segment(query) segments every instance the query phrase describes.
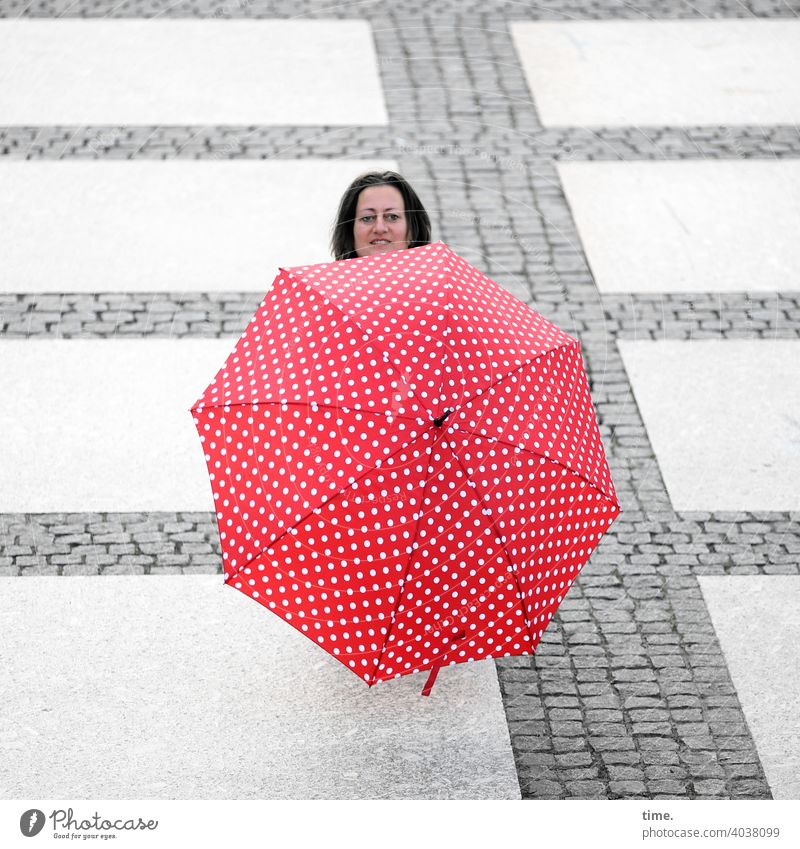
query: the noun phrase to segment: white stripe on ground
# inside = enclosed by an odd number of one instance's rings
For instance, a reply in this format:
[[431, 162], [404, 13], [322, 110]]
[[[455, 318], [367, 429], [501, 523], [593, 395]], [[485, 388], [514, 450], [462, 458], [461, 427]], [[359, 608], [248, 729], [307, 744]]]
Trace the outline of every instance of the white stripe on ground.
[[797, 160], [747, 161], [565, 162], [556, 164], [559, 176], [596, 284], [601, 292], [714, 292], [797, 290], [800, 271], [800, 164]]
[[353, 125], [385, 125], [387, 118], [370, 24], [362, 20], [307, 20], [89, 19], [20, 19], [0, 21], [0, 125]]
[[112, 339], [28, 340], [0, 340], [0, 396], [5, 400], [0, 409], [0, 513], [112, 511], [214, 511], [214, 504], [202, 449], [189, 408], [200, 397], [234, 347], [236, 339], [170, 339], [148, 338], [129, 340]]
[[[699, 576], [699, 582], [747, 722], [757, 748], [774, 799], [800, 799], [800, 657], [796, 648], [800, 643], [800, 576], [726, 575], [722, 576]], [[717, 734], [716, 743], [724, 751], [724, 738]]]
[[703, 340], [617, 341], [631, 387], [659, 465], [651, 474], [661, 473], [675, 511], [800, 511], [800, 370], [800, 340]]
[[0, 648], [0, 688], [5, 698], [0, 720], [0, 796], [7, 798], [187, 799], [386, 798], [521, 798], [494, 662], [443, 668], [429, 697], [420, 696], [427, 672], [369, 687], [298, 631], [237, 591], [223, 585], [221, 576], [187, 575], [5, 579], [0, 597], [0, 619], [5, 623]]
[[800, 121], [800, 20], [731, 19], [727, 20], [593, 21], [516, 21], [509, 26], [540, 119], [545, 126], [644, 126], [647, 134], [653, 126], [741, 125], [793, 124]]
[[341, 196], [353, 178], [364, 171], [397, 167], [392, 160], [219, 161], [179, 160], [159, 161], [8, 161], [0, 161], [0, 231], [0, 266], [3, 270], [0, 290], [13, 292], [224, 291], [265, 291], [279, 267], [330, 261], [329, 237]]

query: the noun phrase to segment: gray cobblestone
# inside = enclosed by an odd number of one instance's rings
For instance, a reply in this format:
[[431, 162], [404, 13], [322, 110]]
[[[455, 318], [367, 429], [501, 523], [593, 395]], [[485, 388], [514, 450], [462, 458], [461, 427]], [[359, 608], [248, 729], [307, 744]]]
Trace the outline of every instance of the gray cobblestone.
[[520, 785], [524, 797], [541, 799], [552, 798], [556, 799], [560, 798], [564, 798], [564, 792], [562, 786], [559, 782], [548, 779], [526, 779], [521, 776]]
[[610, 793], [617, 796], [626, 798], [638, 796], [649, 797], [649, 791], [644, 782], [640, 781], [609, 781], [609, 787]]
[[668, 794], [676, 796], [688, 796], [688, 788], [683, 782], [674, 780], [656, 780], [648, 783], [648, 789], [650, 793], [657, 794]]
[[697, 781], [693, 782], [694, 789], [698, 796], [703, 796], [726, 797], [726, 783], [721, 780], [709, 780], [707, 781]]
[[577, 780], [566, 783], [566, 790], [569, 796], [573, 798], [589, 799], [604, 798], [607, 796], [608, 790], [604, 782], [597, 780]]

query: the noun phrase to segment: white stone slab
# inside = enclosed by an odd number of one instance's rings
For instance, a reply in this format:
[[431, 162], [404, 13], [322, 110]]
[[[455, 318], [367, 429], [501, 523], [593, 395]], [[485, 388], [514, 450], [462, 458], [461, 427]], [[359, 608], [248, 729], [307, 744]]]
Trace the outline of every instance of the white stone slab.
[[617, 344], [674, 510], [682, 511], [794, 511], [800, 508], [800, 340], [724, 340], [654, 341], [618, 340]]
[[0, 718], [0, 798], [176, 799], [393, 798], [521, 798], [494, 663], [485, 661], [442, 669], [430, 697], [419, 696], [428, 673], [420, 673], [370, 687], [286, 622], [222, 582], [222, 577], [183, 575], [4, 579], [0, 598], [0, 686], [4, 703]]
[[11, 19], [0, 21], [0, 125], [271, 125], [384, 125], [387, 120], [371, 29], [366, 20], [218, 20], [158, 17], [147, 19]]
[[599, 161], [557, 163], [557, 170], [598, 289], [602, 292], [710, 292], [800, 290], [800, 160], [785, 160], [613, 162]]
[[189, 409], [213, 378], [235, 345], [235, 339], [97, 339], [41, 340], [0, 340], [0, 434], [0, 513], [169, 510], [214, 511], [214, 504], [201, 445]]
[[800, 21], [789, 19], [700, 19], [690, 20], [517, 21], [509, 25], [540, 119], [545, 126], [607, 126], [790, 124], [800, 121]]
[[699, 582], [719, 641], [774, 799], [800, 799], [800, 655], [797, 650], [800, 639], [800, 578], [793, 576], [700, 576]]
[[212, 161], [208, 160], [112, 161], [61, 160], [55, 161], [0, 160], [0, 249], [0, 290], [19, 292], [211, 291], [266, 291], [279, 267], [330, 261], [329, 239], [341, 196], [353, 178], [366, 171], [397, 168], [392, 160], [313, 160], [291, 161], [242, 160]]

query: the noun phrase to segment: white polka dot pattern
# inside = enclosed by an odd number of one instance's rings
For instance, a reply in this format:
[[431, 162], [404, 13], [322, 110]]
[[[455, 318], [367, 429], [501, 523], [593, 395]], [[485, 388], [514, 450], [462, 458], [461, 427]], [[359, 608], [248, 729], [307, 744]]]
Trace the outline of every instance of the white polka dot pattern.
[[222, 548], [225, 582], [261, 603], [318, 644], [369, 684], [439, 665], [533, 652], [567, 590], [620, 510], [608, 468], [577, 342], [440, 243], [422, 247], [345, 261], [282, 269], [217, 376], [192, 408], [210, 476]]

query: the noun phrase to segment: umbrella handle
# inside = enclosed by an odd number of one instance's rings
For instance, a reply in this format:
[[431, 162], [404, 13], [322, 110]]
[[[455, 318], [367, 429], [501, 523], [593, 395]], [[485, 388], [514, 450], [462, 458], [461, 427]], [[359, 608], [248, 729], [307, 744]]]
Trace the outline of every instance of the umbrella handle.
[[438, 673], [441, 664], [436, 663], [431, 669], [429, 676], [421, 694], [423, 696], [429, 696]]
[[[441, 661], [437, 661], [431, 668], [429, 676], [420, 695], [422, 696], [429, 696], [441, 666]], [[464, 638], [466, 632], [462, 630], [457, 633], [452, 639], [455, 641]]]

